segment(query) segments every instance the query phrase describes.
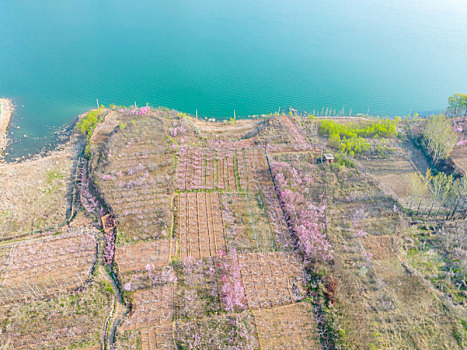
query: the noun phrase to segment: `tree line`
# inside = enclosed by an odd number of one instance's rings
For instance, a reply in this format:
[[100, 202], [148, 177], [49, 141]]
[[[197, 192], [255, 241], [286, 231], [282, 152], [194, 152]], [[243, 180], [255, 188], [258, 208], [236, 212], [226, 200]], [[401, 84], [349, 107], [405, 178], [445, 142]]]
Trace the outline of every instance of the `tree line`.
[[420, 213], [421, 208], [429, 217], [433, 213], [442, 213], [446, 214], [446, 219], [450, 219], [454, 218], [455, 214], [460, 211], [467, 212], [467, 177], [461, 177], [456, 179], [451, 175], [446, 175], [443, 171], [434, 176], [428, 168], [425, 175], [415, 172], [410, 175], [411, 199], [410, 198], [409, 210], [413, 210]]

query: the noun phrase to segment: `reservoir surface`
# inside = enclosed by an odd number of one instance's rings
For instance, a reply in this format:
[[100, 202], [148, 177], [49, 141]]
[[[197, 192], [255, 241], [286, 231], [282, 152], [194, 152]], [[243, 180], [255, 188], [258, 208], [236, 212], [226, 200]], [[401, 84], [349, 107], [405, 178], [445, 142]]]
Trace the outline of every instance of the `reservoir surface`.
[[338, 0], [137, 0], [0, 0], [0, 97], [11, 97], [17, 107], [10, 129], [11, 144], [7, 150], [10, 158], [36, 152], [56, 137], [55, 133], [73, 120], [80, 113], [95, 106], [98, 98], [100, 104], [167, 106], [184, 112], [219, 118], [238, 116], [267, 113], [289, 106], [308, 112], [328, 107], [344, 113], [367, 113], [388, 116], [444, 110], [448, 96], [455, 92], [467, 92], [467, 2], [460, 0]]

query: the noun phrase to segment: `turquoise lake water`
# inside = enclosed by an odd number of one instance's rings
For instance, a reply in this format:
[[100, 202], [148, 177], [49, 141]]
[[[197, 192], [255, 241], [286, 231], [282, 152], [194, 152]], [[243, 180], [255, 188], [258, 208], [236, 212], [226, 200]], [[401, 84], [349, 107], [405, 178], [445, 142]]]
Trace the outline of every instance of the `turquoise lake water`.
[[136, 1], [110, 0], [0, 0], [0, 96], [13, 98], [17, 107], [10, 132], [13, 142], [8, 151], [12, 157], [37, 150], [53, 138], [53, 132], [71, 122], [78, 114], [95, 105], [97, 97], [100, 103], [130, 104], [164, 106], [209, 117], [230, 117], [235, 109], [237, 115], [268, 113], [289, 106], [309, 112], [326, 106], [355, 113], [390, 115], [444, 110], [448, 96], [455, 92], [467, 92], [467, 2], [463, 0], [340, 0], [233, 0], [140, 0]]

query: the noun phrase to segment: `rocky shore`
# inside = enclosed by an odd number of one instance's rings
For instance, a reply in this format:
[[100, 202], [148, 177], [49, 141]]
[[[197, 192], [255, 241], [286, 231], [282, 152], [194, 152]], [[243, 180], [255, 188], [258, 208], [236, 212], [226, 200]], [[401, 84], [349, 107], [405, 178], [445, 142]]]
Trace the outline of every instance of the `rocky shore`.
[[11, 117], [12, 114], [14, 110], [14, 107], [11, 101], [7, 99], [0, 99], [0, 150], [0, 154], [2, 154], [6, 146], [7, 142], [7, 132]]

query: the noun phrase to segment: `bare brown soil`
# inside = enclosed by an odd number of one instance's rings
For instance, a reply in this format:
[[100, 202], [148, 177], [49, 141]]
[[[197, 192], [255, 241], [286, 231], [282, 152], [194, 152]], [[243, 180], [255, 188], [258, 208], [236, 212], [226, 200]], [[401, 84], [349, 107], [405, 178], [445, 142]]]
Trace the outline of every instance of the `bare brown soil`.
[[460, 168], [467, 174], [467, 145], [463, 145], [465, 146], [456, 146], [453, 150], [451, 154], [451, 156], [457, 166]]

